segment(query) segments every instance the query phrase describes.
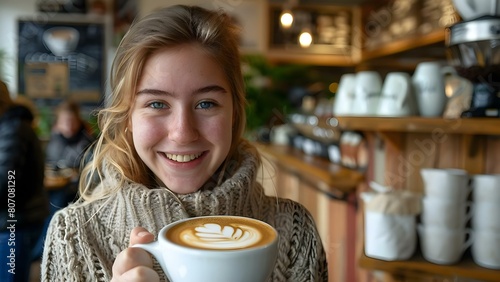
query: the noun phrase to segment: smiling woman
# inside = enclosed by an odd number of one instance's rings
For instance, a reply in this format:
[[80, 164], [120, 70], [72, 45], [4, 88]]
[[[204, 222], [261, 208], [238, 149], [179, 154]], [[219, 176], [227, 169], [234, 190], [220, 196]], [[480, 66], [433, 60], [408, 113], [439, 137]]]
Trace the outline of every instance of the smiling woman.
[[223, 71], [214, 59], [206, 54], [202, 48], [196, 45], [182, 45], [177, 47], [161, 50], [151, 55], [145, 63], [138, 85], [138, 91], [132, 111], [129, 129], [138, 155], [157, 177], [160, 182], [174, 192], [183, 194], [195, 192], [215, 173], [227, 156], [232, 140], [233, 107], [230, 86]]
[[[179, 5], [158, 10], [134, 23], [120, 44], [112, 67], [111, 92], [104, 108], [99, 115], [100, 135], [93, 149], [92, 161], [83, 169], [80, 185], [81, 200], [56, 214], [52, 221], [46, 241], [42, 271], [42, 280], [103, 281], [164, 281], [168, 278], [144, 250], [129, 247], [134, 244], [151, 242], [163, 226], [185, 218], [215, 215], [232, 215], [254, 218], [271, 224], [279, 233], [279, 252], [270, 281], [327, 281], [327, 268], [325, 254], [314, 220], [304, 207], [293, 201], [267, 196], [256, 177], [261, 161], [256, 149], [242, 137], [245, 127], [245, 95], [238, 48], [238, 28], [223, 11], [211, 11], [196, 7]], [[308, 246], [305, 250], [298, 246]]]

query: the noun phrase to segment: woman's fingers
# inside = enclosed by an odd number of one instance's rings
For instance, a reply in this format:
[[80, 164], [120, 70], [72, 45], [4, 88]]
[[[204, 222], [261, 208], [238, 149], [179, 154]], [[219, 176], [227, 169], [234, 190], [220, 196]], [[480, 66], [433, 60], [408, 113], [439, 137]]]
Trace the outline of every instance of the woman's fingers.
[[[150, 254], [144, 250], [139, 248], [128, 247], [119, 254], [114, 262], [112, 270], [113, 274], [112, 282], [125, 281], [159, 281], [159, 275], [152, 268], [153, 264], [153, 260]], [[130, 234], [130, 246], [140, 243], [148, 243], [154, 241], [154, 235], [150, 233], [145, 229], [141, 227], [135, 227]]]
[[154, 239], [154, 235], [149, 232], [148, 231], [148, 230], [142, 227], [135, 227], [131, 232], [130, 237], [130, 241], [129, 246], [130, 246], [137, 244], [151, 243]]
[[157, 273], [152, 269], [153, 262], [151, 256], [145, 251], [141, 249], [129, 247], [120, 253], [117, 257], [113, 266], [113, 281], [117, 282], [120, 281], [159, 281], [159, 277]]

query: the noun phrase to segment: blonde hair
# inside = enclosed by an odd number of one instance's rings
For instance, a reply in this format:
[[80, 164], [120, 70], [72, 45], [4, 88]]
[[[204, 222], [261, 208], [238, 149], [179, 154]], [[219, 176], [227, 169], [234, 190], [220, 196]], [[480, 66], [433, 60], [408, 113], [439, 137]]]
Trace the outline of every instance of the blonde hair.
[[[228, 15], [221, 11], [211, 11], [195, 6], [177, 5], [157, 10], [140, 20], [134, 22], [120, 44], [112, 65], [110, 81], [111, 89], [110, 95], [106, 97], [105, 108], [100, 111], [98, 116], [101, 133], [93, 149], [92, 161], [84, 168], [80, 182], [80, 194], [84, 200], [89, 201], [105, 197], [119, 190], [125, 181], [129, 180], [152, 187], [156, 184], [155, 176], [139, 157], [134, 148], [131, 134], [127, 129], [131, 113], [131, 106], [134, 100], [135, 91], [145, 63], [148, 56], [161, 49], [186, 44], [197, 44], [216, 60], [221, 67], [228, 80], [233, 96], [233, 116], [232, 145], [220, 172], [219, 183], [223, 177], [226, 164], [230, 159], [240, 161], [239, 146], [244, 144], [249, 145], [242, 138], [246, 125], [244, 84], [241, 71], [238, 38], [239, 29]], [[91, 192], [97, 175], [102, 180], [102, 170], [105, 166], [118, 171], [118, 187], [106, 187], [106, 191]]]

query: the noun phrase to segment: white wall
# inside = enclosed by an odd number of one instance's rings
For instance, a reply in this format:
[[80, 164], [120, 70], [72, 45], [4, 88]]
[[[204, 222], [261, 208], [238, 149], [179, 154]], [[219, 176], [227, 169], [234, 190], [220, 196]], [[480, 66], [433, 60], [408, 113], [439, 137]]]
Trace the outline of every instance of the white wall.
[[17, 17], [22, 16], [31, 15], [35, 13], [35, 4], [36, 0], [1, 0], [0, 9], [0, 50], [7, 52], [7, 58], [4, 66], [3, 67], [3, 78], [7, 84], [11, 93], [17, 93]]
[[[212, 0], [210, 1], [202, 0], [137, 0], [139, 4], [139, 17], [157, 8], [175, 4], [197, 5], [212, 9], [215, 8], [222, 8], [229, 13], [236, 17], [242, 26], [242, 50], [248, 52], [261, 52], [265, 50], [265, 35], [267, 23], [266, 4], [266, 0]], [[17, 19], [23, 16], [31, 16], [36, 15], [47, 18], [55, 15], [36, 12], [36, 0], [0, 0], [0, 50], [7, 52], [7, 58], [3, 72], [3, 78], [7, 84], [11, 92], [15, 96], [17, 92]], [[114, 50], [110, 48], [107, 53], [108, 67], [108, 73], [114, 54]], [[108, 11], [111, 11], [113, 0], [105, 0], [108, 5]]]

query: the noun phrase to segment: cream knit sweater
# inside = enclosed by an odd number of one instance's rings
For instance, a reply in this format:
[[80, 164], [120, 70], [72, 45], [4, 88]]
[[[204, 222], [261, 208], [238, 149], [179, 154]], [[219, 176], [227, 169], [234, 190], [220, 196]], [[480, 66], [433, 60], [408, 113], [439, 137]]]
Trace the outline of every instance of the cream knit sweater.
[[[154, 234], [167, 224], [188, 217], [207, 215], [236, 215], [256, 218], [267, 222], [276, 228], [279, 234], [279, 253], [276, 265], [270, 281], [328, 281], [328, 276], [326, 259], [322, 244], [312, 217], [304, 207], [293, 201], [266, 196], [261, 186], [256, 180], [257, 161], [251, 154], [247, 154], [241, 166], [237, 168], [232, 176], [216, 187], [209, 188], [205, 187], [198, 192], [184, 195], [175, 195], [164, 188], [150, 189], [136, 183], [130, 183], [117, 193], [106, 199], [96, 201], [86, 205], [72, 205], [58, 212], [52, 219], [45, 243], [42, 264], [42, 281], [110, 281], [112, 277], [112, 265], [119, 252], [128, 247], [130, 230], [138, 225], [144, 227]], [[117, 184], [110, 171], [100, 185], [100, 189]], [[154, 267], [163, 281], [168, 281], [156, 261]]]

